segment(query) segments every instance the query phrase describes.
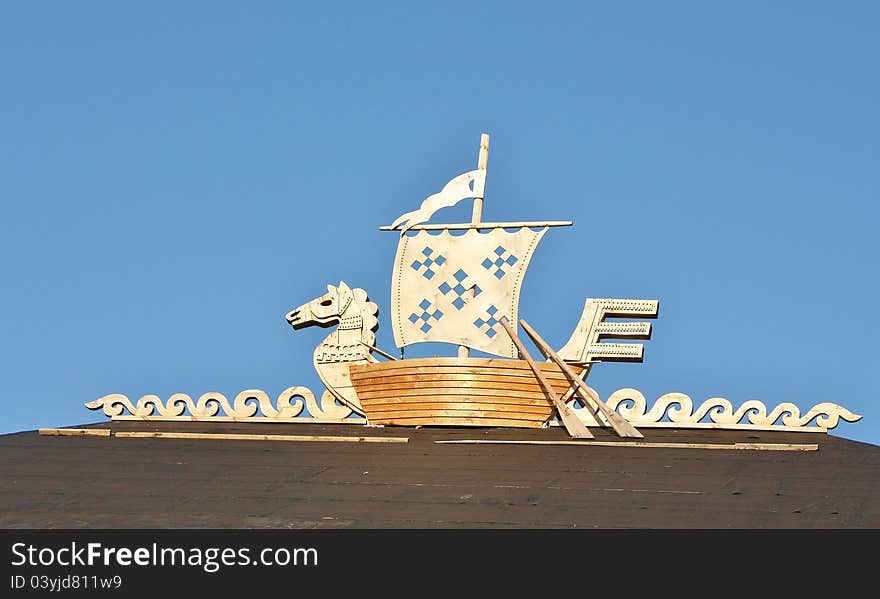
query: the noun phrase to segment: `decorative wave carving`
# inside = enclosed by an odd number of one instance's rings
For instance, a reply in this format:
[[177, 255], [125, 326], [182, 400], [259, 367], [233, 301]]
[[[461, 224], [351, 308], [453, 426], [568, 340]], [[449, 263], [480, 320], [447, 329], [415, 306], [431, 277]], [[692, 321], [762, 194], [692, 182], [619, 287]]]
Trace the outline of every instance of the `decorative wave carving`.
[[[803, 414], [796, 405], [788, 402], [781, 403], [769, 411], [762, 401], [748, 400], [736, 408], [726, 398], [709, 398], [697, 407], [688, 395], [676, 392], [664, 394], [649, 408], [645, 396], [637, 389], [625, 388], [616, 391], [609, 396], [605, 404], [635, 426], [665, 426], [685, 428], [740, 428], [806, 430], [829, 430], [835, 428], [841, 419], [848, 422], [855, 422], [863, 418], [837, 404], [827, 402], [819, 403]], [[605, 426], [604, 422], [598, 423], [590, 408], [573, 406], [573, 410], [589, 426]]]
[[315, 421], [341, 421], [351, 415], [353, 411], [350, 407], [338, 404], [331, 393], [324, 391], [319, 404], [310, 388], [301, 386], [286, 388], [274, 403], [265, 391], [253, 389], [240, 392], [231, 403], [224, 394], [216, 392], [203, 393], [196, 402], [186, 393], [174, 393], [164, 403], [158, 395], [144, 395], [135, 404], [124, 394], [109, 394], [84, 405], [91, 410], [103, 409], [104, 414], [113, 419], [139, 418], [161, 420], [165, 419], [192, 420]]
[[[363, 418], [350, 418], [354, 410], [337, 402], [331, 393], [324, 391], [319, 403], [310, 389], [299, 386], [285, 389], [274, 403], [266, 392], [254, 389], [242, 391], [230, 402], [225, 395], [217, 392], [204, 393], [196, 400], [184, 393], [174, 393], [164, 403], [158, 395], [144, 395], [134, 403], [124, 394], [109, 394], [84, 405], [91, 410], [99, 410], [112, 419], [179, 420], [210, 421], [332, 422], [365, 423]], [[762, 401], [749, 400], [735, 408], [726, 398], [709, 398], [697, 407], [688, 395], [675, 392], [662, 395], [649, 407], [645, 396], [637, 389], [625, 388], [613, 392], [604, 403], [635, 426], [656, 427], [821, 431], [834, 429], [840, 421], [855, 422], [863, 418], [837, 404], [826, 402], [817, 404], [802, 414], [797, 405], [787, 402], [781, 403], [769, 411]], [[604, 419], [598, 420], [590, 407], [571, 406], [573, 410], [587, 426], [606, 426]]]

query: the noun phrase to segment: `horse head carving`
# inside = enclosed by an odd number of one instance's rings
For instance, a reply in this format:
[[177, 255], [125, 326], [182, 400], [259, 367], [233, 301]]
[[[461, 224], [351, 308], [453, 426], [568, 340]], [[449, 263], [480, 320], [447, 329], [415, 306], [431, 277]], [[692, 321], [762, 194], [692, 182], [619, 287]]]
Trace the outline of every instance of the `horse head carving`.
[[288, 322], [295, 329], [300, 329], [315, 325], [327, 328], [339, 322], [351, 305], [355, 295], [345, 282], [341, 281], [339, 286], [327, 285], [328, 292], [310, 301], [287, 313], [286, 318]]

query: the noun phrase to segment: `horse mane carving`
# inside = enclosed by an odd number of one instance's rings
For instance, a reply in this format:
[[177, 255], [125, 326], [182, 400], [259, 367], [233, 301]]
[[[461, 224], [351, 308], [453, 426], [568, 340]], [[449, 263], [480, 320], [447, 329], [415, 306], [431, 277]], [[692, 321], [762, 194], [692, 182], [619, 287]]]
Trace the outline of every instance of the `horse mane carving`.
[[375, 334], [379, 327], [378, 318], [379, 307], [376, 303], [369, 300], [367, 292], [361, 288], [352, 289], [355, 302], [362, 306], [361, 313], [363, 320], [363, 340], [370, 345], [375, 345]]

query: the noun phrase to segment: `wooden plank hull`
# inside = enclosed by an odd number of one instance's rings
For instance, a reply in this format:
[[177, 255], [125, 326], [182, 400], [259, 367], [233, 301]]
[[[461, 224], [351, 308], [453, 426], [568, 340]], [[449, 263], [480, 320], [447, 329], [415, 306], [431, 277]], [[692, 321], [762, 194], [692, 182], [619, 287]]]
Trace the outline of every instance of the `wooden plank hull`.
[[[425, 426], [471, 426], [539, 428], [553, 415], [554, 408], [526, 361], [520, 360], [477, 358], [427, 358], [354, 365], [350, 366], [351, 381], [369, 423], [380, 425]], [[555, 363], [540, 363], [541, 370], [560, 397], [569, 389], [569, 381]]]

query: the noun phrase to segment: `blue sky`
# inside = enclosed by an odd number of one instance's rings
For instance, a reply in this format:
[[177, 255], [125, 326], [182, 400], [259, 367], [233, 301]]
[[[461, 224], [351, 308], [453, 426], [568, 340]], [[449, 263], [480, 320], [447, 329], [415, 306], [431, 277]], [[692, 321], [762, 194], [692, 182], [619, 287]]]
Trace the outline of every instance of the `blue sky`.
[[[865, 417], [859, 424], [841, 424], [835, 434], [880, 444], [876, 300], [880, 95], [876, 3], [505, 3], [254, 3], [111, 3], [6, 4], [0, 11], [0, 164], [0, 273], [0, 377], [3, 383], [1, 432], [96, 421], [81, 404], [111, 392], [140, 395], [263, 389], [274, 395], [290, 385], [320, 386], [310, 356], [326, 330], [291, 331], [283, 314], [341, 280], [367, 290], [381, 308], [378, 345], [394, 348], [387, 314], [395, 235], [377, 231], [458, 174], [474, 168], [480, 132], [493, 135], [484, 219], [573, 219], [575, 227], [552, 230], [538, 249], [525, 282], [520, 313], [557, 347], [569, 337], [586, 297], [659, 297], [662, 308], [643, 364], [599, 365], [589, 379], [603, 396], [620, 387], [637, 387], [650, 399], [678, 390], [698, 401], [711, 397], [795, 403], [804, 410], [819, 402], [837, 402]], [[438, 212], [436, 219], [467, 219], [469, 205]]]

